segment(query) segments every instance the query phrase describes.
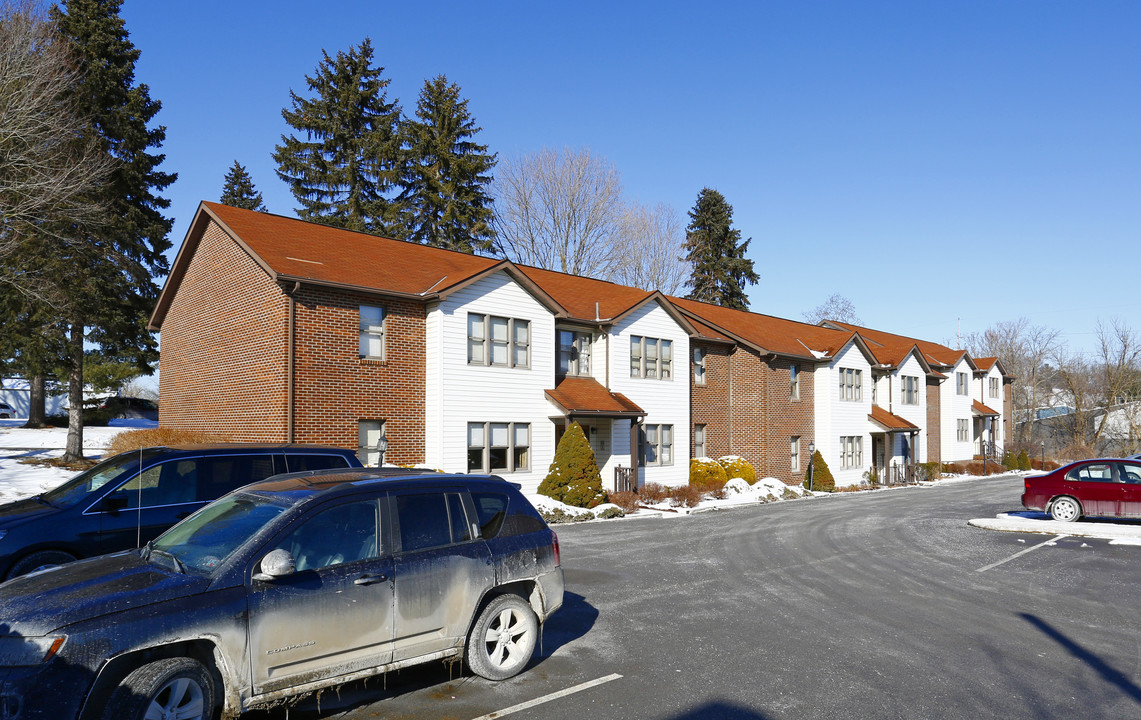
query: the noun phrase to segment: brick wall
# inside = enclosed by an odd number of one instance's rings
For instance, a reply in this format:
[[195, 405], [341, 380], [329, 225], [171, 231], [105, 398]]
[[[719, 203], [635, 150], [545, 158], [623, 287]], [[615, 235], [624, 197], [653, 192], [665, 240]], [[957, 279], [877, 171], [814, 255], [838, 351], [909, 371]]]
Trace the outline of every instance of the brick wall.
[[[800, 482], [808, 462], [808, 445], [813, 439], [813, 391], [811, 367], [799, 362], [800, 400], [790, 400], [790, 361], [770, 356], [762, 357], [746, 347], [729, 348], [724, 346], [694, 342], [706, 351], [706, 381], [704, 385], [693, 384], [691, 402], [693, 424], [706, 424], [707, 455], [714, 458], [726, 455], [741, 455], [753, 465], [759, 477], [772, 476], [790, 483]], [[800, 471], [793, 473], [790, 469], [790, 441], [793, 436], [801, 437]]]
[[941, 462], [941, 420], [940, 416], [941, 398], [941, 383], [940, 379], [928, 376], [926, 380], [926, 396], [927, 406], [926, 434], [927, 462]]
[[213, 432], [233, 441], [281, 441], [285, 439], [287, 312], [288, 299], [262, 269], [212, 222], [206, 229], [162, 325], [160, 360], [160, 426]]
[[[384, 461], [401, 465], [424, 462], [426, 344], [425, 339], [425, 305], [314, 288], [303, 288], [296, 294], [295, 441], [357, 447], [359, 420], [383, 420], [390, 445]], [[385, 360], [359, 358], [359, 305], [381, 306], [385, 311]]]

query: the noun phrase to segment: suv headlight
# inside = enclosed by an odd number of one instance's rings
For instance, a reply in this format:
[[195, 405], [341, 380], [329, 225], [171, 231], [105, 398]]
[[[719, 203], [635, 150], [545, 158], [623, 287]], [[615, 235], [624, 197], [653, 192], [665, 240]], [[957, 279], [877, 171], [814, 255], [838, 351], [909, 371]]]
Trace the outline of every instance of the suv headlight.
[[9, 667], [32, 666], [44, 663], [51, 659], [62, 648], [66, 641], [66, 635], [55, 636], [9, 637], [0, 637], [0, 667]]

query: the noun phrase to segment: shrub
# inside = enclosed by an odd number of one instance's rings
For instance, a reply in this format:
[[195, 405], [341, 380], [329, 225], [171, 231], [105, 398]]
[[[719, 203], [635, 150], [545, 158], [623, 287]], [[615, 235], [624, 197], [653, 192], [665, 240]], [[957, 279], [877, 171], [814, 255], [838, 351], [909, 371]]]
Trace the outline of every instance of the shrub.
[[704, 458], [692, 458], [690, 465], [690, 471], [689, 484], [701, 491], [705, 491], [716, 485], [723, 486], [728, 479], [726, 472], [719, 462]]
[[696, 488], [690, 485], [686, 485], [669, 489], [669, 496], [672, 505], [677, 506], [694, 507], [699, 504], [703, 497], [703, 493]]
[[879, 481], [877, 469], [873, 466], [863, 473], [863, 477], [867, 485], [872, 488], [876, 487], [880, 484]]
[[941, 464], [937, 462], [917, 463], [917, 475], [919, 480], [924, 481], [933, 481], [938, 479], [941, 475]]
[[1090, 459], [1098, 457], [1097, 453], [1090, 447], [1080, 444], [1073, 444], [1065, 448], [1059, 453], [1061, 457], [1073, 461], [1085, 459]]
[[718, 459], [718, 463], [723, 467], [726, 475], [726, 479], [739, 478], [743, 479], [751, 485], [756, 481], [756, 476], [754, 467], [748, 461], [741, 457], [737, 456], [726, 456]]
[[1025, 448], [1017, 455], [1017, 470], [1031, 470], [1031, 463]]
[[801, 497], [797, 492], [788, 487], [783, 489], [782, 494], [780, 499], [785, 500], [792, 500], [797, 499]]
[[574, 522], [581, 522], [588, 521], [594, 518], [593, 514], [586, 512], [575, 514], [571, 514], [560, 508], [548, 509], [539, 508], [539, 513], [548, 524], [562, 524]]
[[639, 498], [637, 494], [631, 491], [619, 491], [621, 492], [609, 493], [607, 501], [620, 507], [627, 514], [632, 513], [637, 509]]
[[607, 498], [602, 486], [600, 472], [593, 452], [580, 425], [576, 421], [569, 426], [559, 442], [547, 475], [538, 488], [538, 493], [577, 507], [590, 508], [602, 503]]
[[599, 519], [610, 519], [623, 517], [627, 514], [621, 507], [611, 507], [604, 510], [595, 516]]
[[710, 498], [719, 500], [727, 498], [728, 494], [726, 491], [726, 483], [714, 483], [706, 488], [705, 492]]
[[1004, 453], [1001, 463], [1007, 470], [1014, 470], [1018, 469], [1018, 462], [1016, 456], [1008, 451]]
[[[835, 492], [835, 481], [828, 467], [819, 450], [813, 453], [812, 460], [811, 489], [818, 491], [829, 492]], [[810, 486], [810, 478], [807, 472], [802, 486], [808, 490]]]
[[221, 436], [200, 431], [180, 430], [159, 427], [126, 431], [115, 436], [106, 451], [105, 456], [109, 457], [120, 453], [147, 447], [166, 446], [224, 442], [228, 440]]
[[669, 489], [657, 483], [647, 483], [637, 490], [637, 492], [642, 501], [647, 504], [657, 504], [665, 501], [669, 496]]

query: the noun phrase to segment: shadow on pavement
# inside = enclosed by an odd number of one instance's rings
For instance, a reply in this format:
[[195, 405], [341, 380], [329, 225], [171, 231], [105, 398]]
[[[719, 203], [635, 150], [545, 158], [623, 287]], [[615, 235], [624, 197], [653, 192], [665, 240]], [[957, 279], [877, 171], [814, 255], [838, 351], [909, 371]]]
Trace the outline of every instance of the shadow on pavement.
[[1141, 687], [1132, 682], [1127, 675], [1108, 664], [1098, 656], [1080, 645], [1038, 617], [1027, 613], [1020, 613], [1019, 616], [1063, 647], [1073, 656], [1083, 662], [1096, 672], [1107, 682], [1115, 686], [1124, 694], [1130, 697], [1135, 701], [1141, 703]]

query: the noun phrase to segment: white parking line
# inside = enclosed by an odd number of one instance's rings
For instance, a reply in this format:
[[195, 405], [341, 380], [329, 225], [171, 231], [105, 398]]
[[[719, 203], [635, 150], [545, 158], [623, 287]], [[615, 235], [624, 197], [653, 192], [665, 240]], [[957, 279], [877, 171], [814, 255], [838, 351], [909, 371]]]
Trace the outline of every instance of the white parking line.
[[1049, 545], [1054, 543], [1058, 540], [1068, 537], [1067, 535], [1058, 535], [1051, 539], [1027, 548], [1004, 559], [983, 567], [976, 570], [976, 572], [984, 572], [1010, 561], [1045, 545]]
[[624, 677], [619, 674], [612, 674], [607, 676], [583, 683], [564, 690], [553, 693], [491, 713], [478, 717], [473, 720], [493, 720], [573, 694]]

